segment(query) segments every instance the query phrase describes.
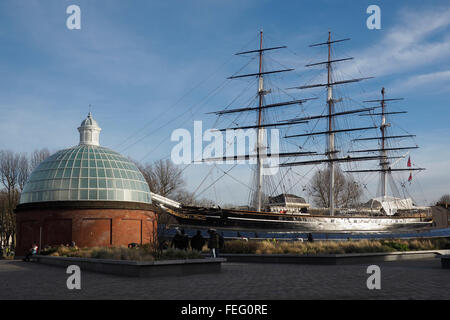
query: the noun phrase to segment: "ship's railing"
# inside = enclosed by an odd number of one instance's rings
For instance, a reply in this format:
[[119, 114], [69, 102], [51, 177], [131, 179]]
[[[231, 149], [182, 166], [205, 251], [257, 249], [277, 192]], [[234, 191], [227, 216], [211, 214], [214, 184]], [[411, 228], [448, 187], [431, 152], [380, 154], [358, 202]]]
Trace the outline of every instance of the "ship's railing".
[[168, 206], [177, 208], [181, 208], [181, 203], [173, 200], [151, 192], [152, 201], [154, 201]]

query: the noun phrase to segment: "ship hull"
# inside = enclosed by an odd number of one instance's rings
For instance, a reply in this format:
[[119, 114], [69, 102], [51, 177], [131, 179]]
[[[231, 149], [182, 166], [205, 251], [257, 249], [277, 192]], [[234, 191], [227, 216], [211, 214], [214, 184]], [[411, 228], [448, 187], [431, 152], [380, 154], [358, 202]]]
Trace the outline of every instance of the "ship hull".
[[432, 219], [428, 217], [382, 217], [348, 216], [323, 216], [301, 215], [273, 214], [241, 211], [225, 210], [207, 210], [203, 209], [198, 212], [194, 210], [185, 210], [178, 212], [171, 210], [167, 211], [174, 217], [181, 226], [201, 228], [214, 228], [227, 230], [244, 231], [287, 232], [342, 233], [369, 232], [402, 232], [426, 229], [432, 227]]

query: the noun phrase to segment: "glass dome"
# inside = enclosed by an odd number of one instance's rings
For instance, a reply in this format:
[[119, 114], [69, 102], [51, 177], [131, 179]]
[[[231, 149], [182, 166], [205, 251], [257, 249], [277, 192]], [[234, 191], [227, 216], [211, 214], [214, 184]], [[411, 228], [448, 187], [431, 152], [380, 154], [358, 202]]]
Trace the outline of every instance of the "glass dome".
[[93, 145], [80, 145], [71, 148], [59, 151], [46, 159], [33, 171], [25, 186], [20, 199], [20, 204], [36, 202], [57, 201], [98, 200], [105, 201], [126, 201], [146, 203], [151, 203], [151, 197], [148, 184], [139, 170], [132, 162], [118, 153], [104, 147]]

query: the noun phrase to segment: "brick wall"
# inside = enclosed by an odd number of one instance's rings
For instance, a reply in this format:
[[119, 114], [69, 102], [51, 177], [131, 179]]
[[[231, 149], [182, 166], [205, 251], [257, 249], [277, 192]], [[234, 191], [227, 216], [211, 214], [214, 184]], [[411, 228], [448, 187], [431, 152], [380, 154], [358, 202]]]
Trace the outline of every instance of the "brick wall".
[[80, 247], [107, 246], [114, 246], [127, 245], [133, 242], [140, 244], [148, 243], [155, 237], [157, 228], [156, 215], [153, 211], [143, 209], [83, 208], [26, 208], [16, 212], [17, 220], [17, 240], [16, 255], [25, 255], [35, 240], [42, 247], [49, 245], [70, 244], [72, 240]]

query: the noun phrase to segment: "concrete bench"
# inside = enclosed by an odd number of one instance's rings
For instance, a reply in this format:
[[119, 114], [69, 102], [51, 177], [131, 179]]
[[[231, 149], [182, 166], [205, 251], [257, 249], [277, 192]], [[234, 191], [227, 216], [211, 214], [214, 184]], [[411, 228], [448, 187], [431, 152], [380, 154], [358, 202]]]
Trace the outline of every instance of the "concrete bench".
[[34, 260], [38, 263], [63, 267], [67, 267], [71, 265], [77, 265], [81, 269], [101, 273], [113, 274], [122, 276], [139, 277], [181, 276], [195, 274], [214, 273], [221, 272], [221, 266], [222, 262], [226, 262], [226, 259], [218, 258], [171, 260], [149, 261], [114, 260], [106, 259], [81, 258], [73, 257], [60, 257], [39, 255], [35, 255]]

